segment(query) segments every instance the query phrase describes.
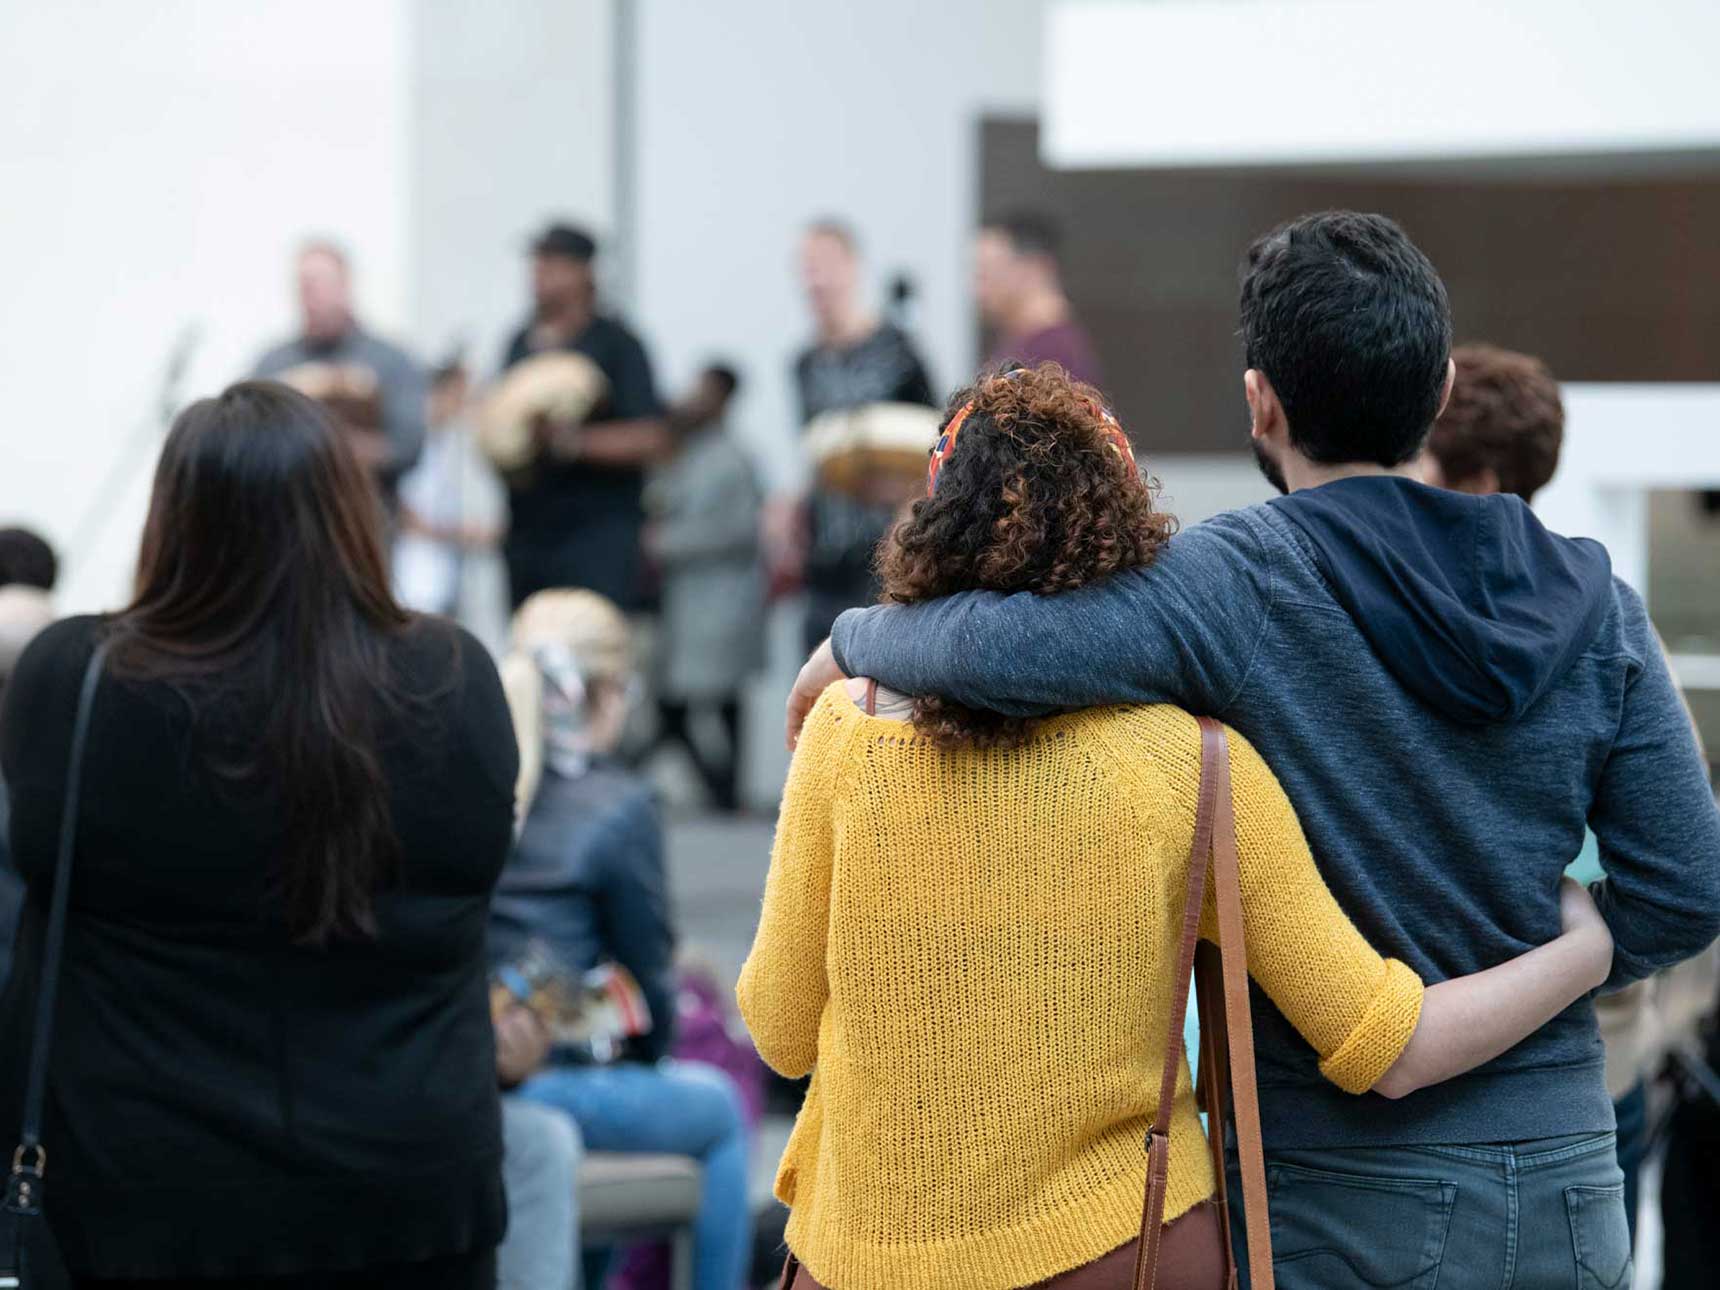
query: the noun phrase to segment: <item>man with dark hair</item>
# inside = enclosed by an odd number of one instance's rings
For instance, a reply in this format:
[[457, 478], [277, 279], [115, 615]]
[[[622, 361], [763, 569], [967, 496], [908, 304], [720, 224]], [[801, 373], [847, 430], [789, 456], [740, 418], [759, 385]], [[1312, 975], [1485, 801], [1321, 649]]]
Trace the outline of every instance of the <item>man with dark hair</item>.
[[332, 241], [314, 238], [301, 247], [295, 262], [295, 283], [301, 317], [300, 334], [268, 350], [254, 364], [253, 375], [281, 380], [322, 401], [343, 426], [362, 462], [373, 472], [386, 500], [393, 501], [399, 478], [418, 461], [426, 436], [426, 377], [414, 357], [363, 327], [355, 317], [350, 265], [346, 253]]
[[[828, 681], [847, 671], [904, 691], [1020, 715], [1111, 702], [1171, 702], [1225, 719], [1253, 742], [1285, 783], [1328, 884], [1372, 944], [1434, 982], [1491, 965], [1559, 932], [1558, 879], [1591, 825], [1607, 876], [1592, 888], [1615, 939], [1613, 989], [1701, 951], [1720, 931], [1720, 819], [1696, 742], [1639, 596], [1614, 578], [1603, 547], [1550, 534], [1516, 496], [1473, 497], [1420, 483], [1416, 459], [1451, 384], [1449, 315], [1439, 275], [1398, 226], [1381, 216], [1329, 211], [1295, 220], [1255, 243], [1241, 285], [1246, 396], [1258, 458], [1287, 496], [1217, 517], [1172, 539], [1154, 566], [1059, 596], [976, 594], [843, 615], [829, 650], [808, 662], [789, 705], [792, 730]], [[1510, 1052], [1467, 1076], [1393, 1104], [1336, 1091], [1267, 997], [1253, 993], [1260, 1103], [1269, 1164], [1284, 1183], [1272, 1196], [1279, 1285], [1479, 1285], [1628, 1284], [1630, 1249], [1594, 1006], [1583, 1000]]]
[[1076, 379], [1101, 386], [1101, 371], [1085, 329], [1075, 320], [1061, 281], [1058, 231], [1048, 219], [1030, 213], [1015, 213], [984, 221], [975, 244], [974, 291], [980, 314], [993, 338], [986, 367], [997, 368], [1014, 361], [1031, 367], [1050, 360], [1059, 363]]
[[644, 525], [643, 492], [647, 468], [666, 454], [671, 444], [649, 357], [637, 335], [623, 321], [599, 312], [594, 267], [598, 246], [589, 232], [559, 222], [546, 228], [532, 244], [533, 315], [510, 339], [503, 358], [504, 371], [542, 353], [569, 352], [587, 357], [602, 371], [606, 388], [593, 412], [580, 425], [546, 420], [537, 427], [535, 459], [509, 476], [512, 523], [504, 546], [516, 607], [539, 590], [578, 586], [595, 591], [631, 612], [644, 609], [649, 598], [640, 545]]
[[1433, 485], [1475, 494], [1510, 493], [1530, 502], [1556, 471], [1563, 442], [1564, 412], [1559, 386], [1548, 366], [1537, 358], [1486, 344], [1459, 345], [1452, 354], [1456, 375], [1451, 396], [1428, 438], [1423, 477]]

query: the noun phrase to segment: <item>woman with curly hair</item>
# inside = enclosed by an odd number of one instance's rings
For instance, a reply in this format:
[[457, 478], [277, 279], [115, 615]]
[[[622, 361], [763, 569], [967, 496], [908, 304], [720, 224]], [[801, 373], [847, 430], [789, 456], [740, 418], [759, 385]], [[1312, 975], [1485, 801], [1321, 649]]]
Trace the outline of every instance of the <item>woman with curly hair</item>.
[[[985, 1290], [1042, 1285], [1095, 1290], [1129, 1285], [1147, 1163], [1142, 1141], [1155, 1112], [1202, 768], [1196, 718], [1172, 706], [1096, 708], [1031, 721], [891, 694], [853, 680], [825, 692], [802, 735], [787, 784], [759, 930], [737, 992], [757, 1046], [775, 1069], [813, 1080], [777, 1176], [799, 1290]], [[1293, 811], [1272, 773], [1242, 735], [1227, 734], [1250, 973], [1320, 1054], [1323, 1073], [1343, 1090], [1399, 1096], [1497, 1055], [1607, 976], [1612, 946], [1581, 889], [1568, 893], [1568, 934], [1491, 971], [1430, 986], [1370, 948], [1323, 886]], [[929, 469], [928, 494], [894, 530], [879, 558], [886, 597], [907, 602], [978, 588], [1049, 596], [1151, 561], [1174, 529], [1098, 392], [1047, 366], [992, 376], [956, 396]], [[1221, 1284], [1224, 1236], [1211, 1203], [1216, 1184], [1185, 1065], [1176, 1084], [1159, 1287], [1208, 1290]]]

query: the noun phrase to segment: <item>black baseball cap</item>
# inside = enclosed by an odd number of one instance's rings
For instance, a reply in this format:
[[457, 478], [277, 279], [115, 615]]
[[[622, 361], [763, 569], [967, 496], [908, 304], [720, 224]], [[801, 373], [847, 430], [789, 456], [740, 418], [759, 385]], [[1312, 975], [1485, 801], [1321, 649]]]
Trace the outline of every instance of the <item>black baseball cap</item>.
[[589, 233], [573, 225], [562, 223], [552, 223], [538, 234], [531, 244], [533, 254], [563, 256], [588, 264], [595, 258], [597, 251], [596, 241]]

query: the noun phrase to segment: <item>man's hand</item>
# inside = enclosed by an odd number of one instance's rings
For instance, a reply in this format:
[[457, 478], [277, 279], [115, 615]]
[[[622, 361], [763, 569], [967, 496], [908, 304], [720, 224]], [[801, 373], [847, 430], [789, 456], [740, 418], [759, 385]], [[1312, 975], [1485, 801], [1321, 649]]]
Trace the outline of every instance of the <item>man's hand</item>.
[[547, 1059], [550, 1047], [550, 1037], [544, 1025], [530, 1009], [514, 1003], [494, 1020], [498, 1082], [505, 1088], [514, 1087], [530, 1077]]
[[803, 726], [817, 700], [830, 685], [845, 678], [844, 674], [835, 661], [830, 641], [826, 639], [811, 655], [800, 671], [787, 702], [786, 743], [791, 752], [796, 746]]

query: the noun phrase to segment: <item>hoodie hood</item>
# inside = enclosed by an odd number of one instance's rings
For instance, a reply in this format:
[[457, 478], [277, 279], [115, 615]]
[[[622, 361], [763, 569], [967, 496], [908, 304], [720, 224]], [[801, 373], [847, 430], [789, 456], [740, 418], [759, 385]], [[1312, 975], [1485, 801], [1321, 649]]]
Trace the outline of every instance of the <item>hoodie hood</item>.
[[1309, 539], [1333, 593], [1383, 662], [1403, 686], [1441, 713], [1470, 724], [1508, 723], [1519, 719], [1572, 664], [1594, 638], [1612, 601], [1611, 563], [1605, 548], [1592, 540], [1564, 538], [1547, 530], [1523, 501], [1515, 496], [1470, 496], [1395, 477], [1357, 477], [1290, 494], [1269, 503]]

